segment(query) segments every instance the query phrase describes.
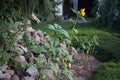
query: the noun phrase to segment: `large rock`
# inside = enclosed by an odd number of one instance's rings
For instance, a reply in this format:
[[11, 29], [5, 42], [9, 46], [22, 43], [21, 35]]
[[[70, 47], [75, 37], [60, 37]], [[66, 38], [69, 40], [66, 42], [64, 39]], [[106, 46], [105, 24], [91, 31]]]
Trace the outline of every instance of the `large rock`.
[[51, 65], [49, 62], [46, 62], [44, 65], [45, 70], [46, 69], [49, 69]]
[[31, 25], [31, 20], [28, 19], [27, 21], [27, 25]]
[[2, 74], [0, 76], [0, 80], [6, 80], [7, 78], [7, 80], [11, 78], [11, 75], [7, 73]]
[[59, 46], [65, 49], [66, 49], [66, 44], [60, 43]]
[[21, 22], [15, 22], [15, 24], [13, 25], [19, 26], [23, 26], [25, 24]]
[[19, 63], [25, 63], [26, 61], [25, 57], [23, 56], [19, 56], [14, 59]]
[[0, 69], [0, 75], [3, 74], [3, 73]]
[[44, 68], [43, 73], [46, 77], [45, 76], [45, 80], [54, 80], [55, 79], [54, 76], [53, 71], [50, 69], [45, 69]]
[[22, 80], [36, 80], [32, 77], [26, 76], [27, 77], [23, 77]]
[[43, 38], [44, 37], [44, 33], [40, 30], [38, 30], [37, 33], [40, 38]]
[[32, 77], [40, 75], [39, 74], [38, 69], [36, 67], [32, 66], [30, 66], [26, 71], [28, 74], [32, 76]]
[[12, 80], [20, 80], [18, 76], [17, 75], [13, 75], [11, 79]]
[[48, 35], [45, 36], [46, 41], [50, 41], [50, 36]]
[[44, 54], [40, 54], [39, 57], [40, 57], [42, 61], [40, 62], [45, 63], [47, 62], [46, 58]]
[[24, 52], [21, 48], [17, 47], [15, 47], [15, 51], [14, 49], [15, 53], [18, 53], [16, 54], [20, 55], [24, 54]]
[[37, 32], [34, 32], [32, 37], [33, 37], [36, 42], [39, 43], [40, 43], [40, 38], [37, 34]]
[[29, 53], [24, 55], [27, 61], [29, 62], [33, 62], [35, 57], [34, 57], [33, 53]]
[[28, 32], [34, 32], [35, 30], [31, 27], [27, 27], [26, 30]]
[[8, 67], [8, 65], [2, 65], [4, 66], [0, 66], [0, 70], [2, 71], [6, 71], [6, 70]]
[[28, 52], [28, 48], [21, 45], [18, 46], [26, 53]]
[[15, 74], [14, 73], [14, 71], [12, 70], [6, 70], [5, 72], [11, 75]]
[[23, 36], [25, 32], [23, 31], [22, 33], [21, 31], [17, 37], [17, 40], [22, 40], [23, 38]]

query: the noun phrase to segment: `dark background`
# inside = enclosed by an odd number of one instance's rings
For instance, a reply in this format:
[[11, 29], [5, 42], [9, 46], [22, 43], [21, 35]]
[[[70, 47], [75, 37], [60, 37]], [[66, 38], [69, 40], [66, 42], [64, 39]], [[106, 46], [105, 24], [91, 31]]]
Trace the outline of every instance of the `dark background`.
[[[82, 9], [80, 8], [85, 8], [86, 16], [89, 17], [93, 17], [93, 14], [92, 16], [91, 11], [94, 6], [94, 4], [93, 4], [95, 0], [78, 0], [78, 10]], [[64, 0], [64, 1], [63, 5], [64, 3], [63, 8], [63, 16], [68, 16], [69, 17], [74, 16], [76, 15], [72, 13], [71, 9], [73, 6], [72, 2], [71, 4], [69, 0]]]

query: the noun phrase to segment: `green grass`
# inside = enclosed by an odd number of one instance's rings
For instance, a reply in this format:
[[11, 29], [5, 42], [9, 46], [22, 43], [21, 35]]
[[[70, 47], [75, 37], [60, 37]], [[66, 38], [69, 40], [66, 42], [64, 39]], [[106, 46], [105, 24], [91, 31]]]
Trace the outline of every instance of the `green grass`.
[[[101, 29], [96, 27], [94, 24], [90, 23], [88, 24], [77, 24], [77, 26], [76, 27], [79, 32], [79, 33], [75, 35], [77, 36], [79, 40], [83, 37], [87, 36], [88, 37], [92, 37], [92, 36], [97, 34], [99, 38], [98, 42], [99, 42], [100, 45], [97, 48], [97, 52], [98, 50], [96, 57], [101, 61], [120, 61], [120, 33], [110, 30], [106, 29]], [[33, 27], [37, 30], [39, 29], [46, 32], [51, 35], [52, 35], [53, 32], [47, 28], [47, 26], [48, 24], [52, 24], [55, 22], [47, 22], [47, 23], [43, 23], [38, 26]], [[71, 33], [71, 29], [70, 29], [72, 25], [73, 24], [69, 22], [59, 23], [61, 22], [57, 23], [60, 25], [66, 30], [70, 33]], [[80, 42], [78, 42], [74, 40], [72, 41], [74, 46], [74, 47], [79, 48], [80, 46]]]
[[89, 80], [120, 80], [120, 63], [103, 63], [100, 65], [99, 66], [93, 73]]

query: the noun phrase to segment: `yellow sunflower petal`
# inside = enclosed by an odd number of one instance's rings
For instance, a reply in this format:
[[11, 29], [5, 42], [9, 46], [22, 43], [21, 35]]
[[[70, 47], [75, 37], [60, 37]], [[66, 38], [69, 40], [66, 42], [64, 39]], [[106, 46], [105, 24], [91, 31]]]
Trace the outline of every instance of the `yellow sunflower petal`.
[[81, 17], [82, 15], [84, 18], [85, 14], [85, 8], [84, 8], [80, 10]]

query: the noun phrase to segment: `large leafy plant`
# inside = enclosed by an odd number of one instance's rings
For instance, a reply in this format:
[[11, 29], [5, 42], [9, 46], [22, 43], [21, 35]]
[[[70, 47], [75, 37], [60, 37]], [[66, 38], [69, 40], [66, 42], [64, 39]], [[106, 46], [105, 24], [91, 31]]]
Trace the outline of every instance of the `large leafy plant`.
[[75, 11], [77, 10], [72, 9], [73, 13], [76, 14], [76, 19], [74, 20], [71, 18], [68, 20], [73, 23], [71, 35], [72, 36], [72, 40], [76, 40], [74, 41], [79, 42], [81, 43], [76, 45], [79, 45], [78, 49], [81, 51], [83, 51], [83, 52], [88, 54], [91, 55], [89, 54], [93, 55], [93, 53], [96, 53], [95, 48], [97, 45], [98, 47], [98, 41], [97, 43], [98, 38], [97, 35], [95, 35], [91, 38], [92, 37], [84, 37], [80, 39], [77, 38], [79, 37], [75, 36], [75, 32], [76, 34], [76, 35], [80, 32], [76, 29], [75, 28], [78, 22], [79, 17], [80, 18], [86, 23], [87, 22], [85, 18], [84, 19], [85, 13], [85, 8], [84, 8], [79, 11]]
[[75, 28], [78, 22], [79, 17], [80, 18], [85, 22], [87, 22], [84, 17], [85, 15], [85, 8], [84, 8], [79, 11], [72, 9], [73, 13], [76, 15], [76, 19], [74, 20], [71, 18], [68, 20], [73, 23], [72, 30], [71, 34], [70, 34], [72, 37], [73, 40], [75, 38], [78, 42], [78, 38], [74, 35], [73, 31], [74, 32], [77, 34], [78, 34], [78, 30]]
[[[53, 69], [53, 71], [57, 72], [58, 68], [57, 69], [57, 64], [60, 68], [61, 65], [60, 71], [61, 69], [61, 74], [66, 76], [71, 80], [73, 80], [72, 75], [72, 74], [68, 69], [68, 67], [71, 67], [71, 62], [73, 61], [72, 58], [72, 57], [69, 53], [69, 49], [66, 49], [69, 48], [69, 44], [71, 43], [69, 34], [68, 33], [68, 32], [63, 29], [62, 28], [60, 25], [56, 24], [52, 25], [49, 25], [49, 27], [47, 27], [55, 32], [54, 37], [55, 38], [51, 37], [50, 42], [50, 46], [48, 47], [50, 47], [48, 51], [49, 51], [48, 54], [49, 52], [48, 56], [49, 54], [52, 58], [52, 62], [53, 61], [51, 64], [51, 69]], [[59, 43], [64, 43], [66, 46], [68, 48], [58, 47]], [[60, 35], [61, 34], [63, 35]]]

